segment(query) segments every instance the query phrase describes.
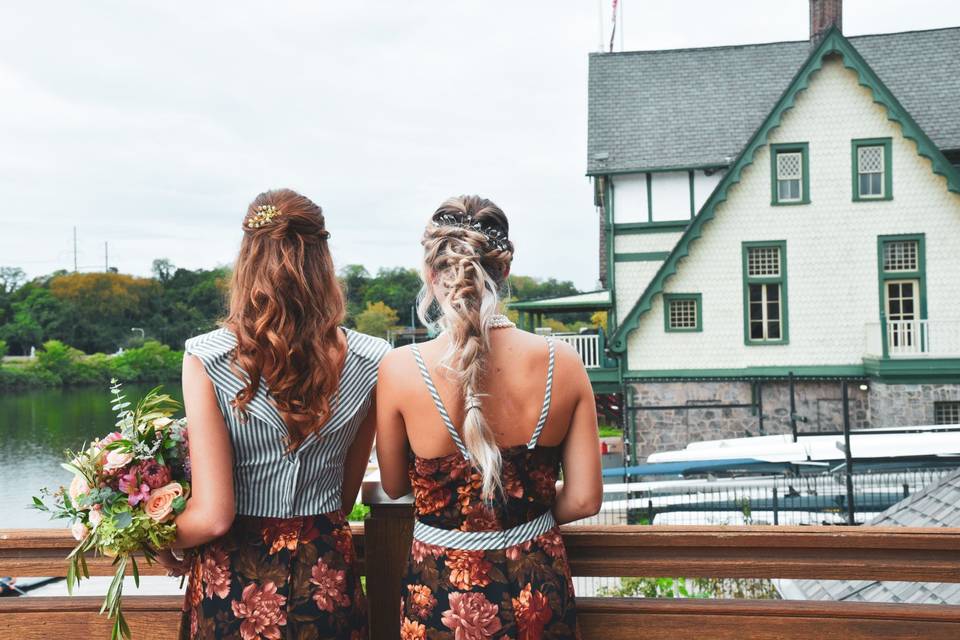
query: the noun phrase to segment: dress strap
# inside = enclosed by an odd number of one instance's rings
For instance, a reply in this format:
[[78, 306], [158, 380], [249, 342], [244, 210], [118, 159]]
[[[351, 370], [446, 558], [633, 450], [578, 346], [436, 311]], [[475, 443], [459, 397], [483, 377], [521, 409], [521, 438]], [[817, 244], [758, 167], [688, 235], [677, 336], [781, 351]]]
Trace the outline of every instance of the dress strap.
[[453, 424], [438, 392], [417, 345], [413, 344], [411, 348], [419, 368], [424, 381], [433, 399], [436, 407], [451, 437], [455, 443], [462, 456], [469, 461], [471, 457], [462, 440], [460, 435]]
[[552, 399], [552, 390], [554, 377], [555, 363], [555, 345], [552, 337], [546, 337], [549, 354], [546, 388], [542, 407], [538, 422], [527, 447], [531, 449], [535, 448], [541, 433], [546, 423]]

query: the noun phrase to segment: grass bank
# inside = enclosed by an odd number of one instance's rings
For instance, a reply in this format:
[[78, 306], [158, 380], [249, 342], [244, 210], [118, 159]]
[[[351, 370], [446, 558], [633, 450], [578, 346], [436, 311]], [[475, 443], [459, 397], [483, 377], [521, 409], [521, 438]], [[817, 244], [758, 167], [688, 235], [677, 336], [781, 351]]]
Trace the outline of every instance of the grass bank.
[[141, 347], [133, 348], [116, 355], [98, 353], [88, 355], [59, 341], [52, 340], [45, 343], [34, 359], [6, 360], [0, 366], [0, 391], [36, 388], [93, 384], [104, 385], [114, 378], [126, 383], [143, 382], [165, 382], [180, 379], [183, 354], [155, 341], [147, 341]]

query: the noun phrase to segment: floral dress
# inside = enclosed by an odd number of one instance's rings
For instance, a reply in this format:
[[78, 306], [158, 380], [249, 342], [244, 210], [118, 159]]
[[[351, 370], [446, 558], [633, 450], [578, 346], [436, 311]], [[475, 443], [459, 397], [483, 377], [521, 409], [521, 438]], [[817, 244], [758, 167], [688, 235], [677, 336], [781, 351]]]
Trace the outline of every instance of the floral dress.
[[357, 640], [366, 637], [366, 605], [359, 578], [350, 527], [341, 513], [285, 519], [239, 516], [227, 535], [203, 547], [194, 555], [185, 602], [185, 613], [179, 636], [183, 639], [235, 638], [245, 640], [273, 639], [310, 640], [331, 638]]
[[[573, 586], [565, 549], [557, 525], [517, 545], [492, 549], [462, 549], [427, 543], [414, 538], [401, 593], [401, 640], [481, 640], [492, 638], [526, 640], [578, 638]], [[471, 465], [454, 430], [451, 434], [458, 446], [458, 452], [441, 458], [412, 458], [409, 467], [417, 521], [434, 529], [467, 532], [508, 531], [548, 516], [555, 501], [562, 449], [536, 444], [549, 403], [552, 378], [553, 344], [544, 412], [529, 444], [501, 449], [503, 494], [488, 502], [482, 500], [482, 478]], [[421, 370], [436, 402], [440, 403], [423, 365]]]
[[379, 362], [390, 348], [387, 342], [346, 329], [347, 351], [330, 417], [318, 433], [311, 434], [292, 451], [288, 450], [286, 425], [271, 401], [265, 381], [248, 406], [247, 416], [240, 418], [232, 408], [232, 401], [245, 385], [233, 363], [237, 341], [233, 333], [224, 328], [187, 340], [186, 352], [200, 359], [212, 383], [233, 446], [234, 491], [238, 514], [228, 534], [194, 550], [180, 631], [181, 640], [359, 640], [367, 636], [366, 609], [349, 525], [340, 509], [342, 500], [343, 460], [369, 410]]

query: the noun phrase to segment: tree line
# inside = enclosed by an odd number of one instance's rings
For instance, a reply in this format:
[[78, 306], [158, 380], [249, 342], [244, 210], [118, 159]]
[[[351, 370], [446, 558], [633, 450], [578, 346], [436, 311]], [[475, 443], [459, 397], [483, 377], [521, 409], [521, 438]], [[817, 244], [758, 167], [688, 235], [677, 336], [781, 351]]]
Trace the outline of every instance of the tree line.
[[[82, 273], [61, 271], [28, 280], [23, 270], [16, 267], [0, 267], [0, 355], [27, 355], [52, 340], [87, 354], [108, 353], [140, 348], [152, 341], [179, 353], [186, 338], [214, 329], [224, 313], [230, 271], [228, 267], [194, 270], [178, 268], [166, 259], [154, 260], [151, 278], [113, 272]], [[339, 273], [347, 301], [347, 326], [385, 338], [388, 331], [399, 326], [421, 326], [412, 312], [420, 287], [420, 279], [416, 270], [402, 267], [383, 268], [372, 274], [362, 265], [347, 265]], [[531, 299], [575, 294], [579, 291], [571, 282], [511, 275], [509, 284], [510, 296], [515, 299]], [[570, 314], [548, 320], [556, 330], [586, 324], [589, 317]]]

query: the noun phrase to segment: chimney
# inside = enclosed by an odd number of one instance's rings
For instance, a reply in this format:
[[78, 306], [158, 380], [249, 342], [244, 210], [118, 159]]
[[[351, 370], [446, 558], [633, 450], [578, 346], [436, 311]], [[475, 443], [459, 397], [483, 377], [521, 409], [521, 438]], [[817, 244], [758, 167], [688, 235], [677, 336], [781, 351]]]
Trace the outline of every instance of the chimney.
[[825, 34], [831, 27], [835, 26], [842, 31], [842, 0], [810, 0], [809, 5], [810, 27], [810, 41], [812, 47], [816, 47], [820, 42]]

